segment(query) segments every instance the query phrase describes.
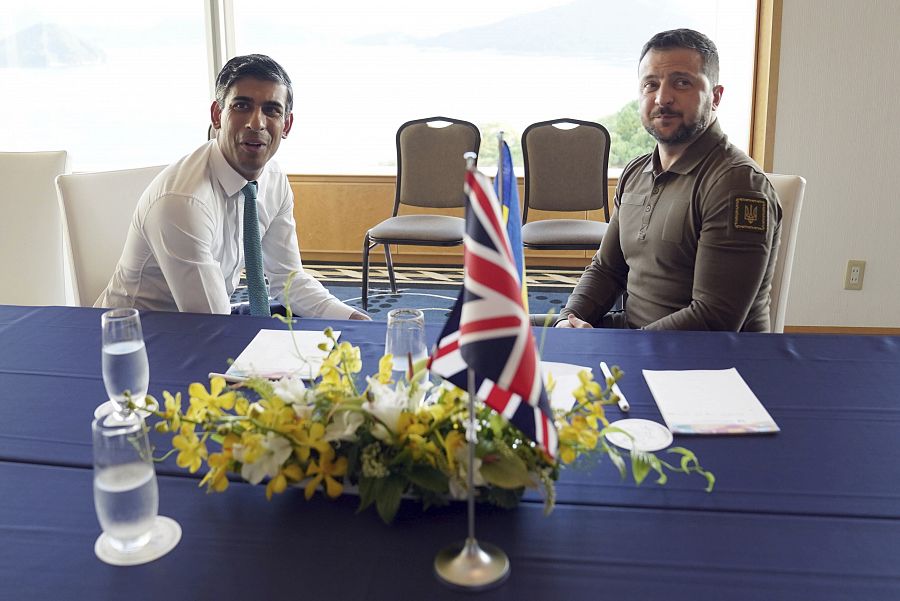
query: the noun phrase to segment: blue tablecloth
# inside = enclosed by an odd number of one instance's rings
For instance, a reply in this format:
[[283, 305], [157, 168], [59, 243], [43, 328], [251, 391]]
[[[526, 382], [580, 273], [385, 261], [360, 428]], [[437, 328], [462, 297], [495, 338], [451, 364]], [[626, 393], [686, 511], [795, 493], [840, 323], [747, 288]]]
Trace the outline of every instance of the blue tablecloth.
[[[626, 371], [621, 387], [632, 404], [631, 416], [662, 420], [639, 370], [736, 367], [782, 428], [780, 434], [759, 436], [677, 437], [676, 443], [691, 447], [717, 476], [716, 491], [706, 495], [701, 479], [673, 476], [665, 487], [623, 483], [609, 463], [566, 471], [558, 484], [557, 508], [549, 518], [542, 518], [539, 500], [531, 495], [515, 512], [479, 508], [479, 536], [503, 547], [512, 557], [514, 577], [489, 598], [830, 599], [900, 599], [900, 563], [893, 557], [900, 545], [900, 338], [888, 337], [543, 330], [543, 358], [595, 367], [601, 359]], [[136, 599], [177, 592], [174, 598], [238, 598], [244, 591], [279, 597], [289, 591], [321, 598], [453, 598], [431, 576], [431, 561], [437, 549], [465, 535], [465, 520], [461, 506], [423, 513], [417, 505], [405, 502], [396, 525], [383, 526], [373, 512], [356, 516], [354, 499], [305, 503], [296, 491], [266, 503], [262, 488], [235, 482], [225, 495], [206, 495], [172, 462], [159, 466], [162, 513], [174, 516], [185, 527], [185, 538], [173, 554], [150, 565], [127, 570], [106, 567], [93, 557], [92, 544], [99, 532], [92, 505], [90, 420], [93, 408], [105, 398], [100, 371], [100, 311], [91, 309], [0, 307], [0, 581], [35, 592], [12, 598], [58, 598], [69, 584], [84, 589], [83, 598], [102, 598], [123, 590]], [[182, 390], [211, 371], [223, 371], [261, 328], [284, 328], [278, 321], [247, 317], [142, 313], [151, 371], [151, 393]], [[384, 323], [299, 321], [297, 328], [318, 330], [332, 324], [362, 349], [366, 372], [372, 372], [383, 348]], [[439, 329], [428, 327], [429, 342]]]

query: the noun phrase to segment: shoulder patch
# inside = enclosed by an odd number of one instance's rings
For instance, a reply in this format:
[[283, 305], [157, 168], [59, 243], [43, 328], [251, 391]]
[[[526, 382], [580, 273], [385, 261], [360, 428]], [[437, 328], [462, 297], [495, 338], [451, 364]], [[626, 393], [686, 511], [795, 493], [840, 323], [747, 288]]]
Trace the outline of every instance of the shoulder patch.
[[736, 196], [733, 200], [733, 224], [735, 229], [739, 230], [763, 233], [767, 232], [768, 222], [768, 202], [764, 199]]

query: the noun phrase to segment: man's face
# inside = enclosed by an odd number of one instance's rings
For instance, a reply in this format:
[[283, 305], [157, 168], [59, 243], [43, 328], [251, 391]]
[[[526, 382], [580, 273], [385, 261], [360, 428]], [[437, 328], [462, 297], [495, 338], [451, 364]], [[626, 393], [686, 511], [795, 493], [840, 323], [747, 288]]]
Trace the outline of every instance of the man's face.
[[280, 83], [260, 80], [252, 77], [244, 77], [233, 83], [228, 92], [222, 109], [215, 100], [211, 107], [212, 124], [217, 131], [218, 144], [229, 165], [248, 180], [258, 179], [267, 163], [275, 154], [282, 138], [286, 138], [292, 126], [292, 114], [286, 112], [287, 98], [287, 87]]
[[723, 86], [713, 86], [702, 70], [703, 60], [699, 52], [689, 49], [676, 48], [665, 50], [650, 50], [641, 61], [639, 68], [639, 95], [641, 120], [644, 127], [662, 146], [676, 146], [689, 143], [705, 131], [714, 119], [714, 113], [721, 99]]

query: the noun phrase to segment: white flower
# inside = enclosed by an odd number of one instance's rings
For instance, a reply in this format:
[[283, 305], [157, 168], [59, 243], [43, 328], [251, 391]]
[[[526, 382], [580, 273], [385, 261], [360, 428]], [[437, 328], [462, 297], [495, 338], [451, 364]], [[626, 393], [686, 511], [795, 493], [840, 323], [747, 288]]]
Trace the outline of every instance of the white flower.
[[372, 428], [372, 434], [381, 440], [387, 440], [389, 435], [384, 426], [392, 433], [396, 432], [401, 412], [409, 409], [410, 401], [407, 388], [399, 383], [395, 390], [386, 384], [382, 384], [373, 378], [368, 378], [369, 388], [372, 398], [362, 404], [362, 408], [381, 421]]
[[268, 432], [262, 444], [265, 449], [257, 460], [253, 463], [243, 462], [244, 455], [242, 446], [238, 444], [234, 445], [233, 452], [235, 459], [242, 462], [241, 475], [245, 480], [255, 485], [262, 481], [264, 477], [275, 477], [283, 464], [291, 454], [292, 450], [290, 443], [283, 437], [272, 432]]
[[364, 421], [364, 417], [360, 413], [353, 411], [337, 411], [331, 421], [326, 427], [325, 433], [323, 439], [329, 442], [340, 440], [351, 441], [356, 439], [355, 432]]
[[313, 391], [308, 390], [300, 377], [285, 377], [273, 383], [273, 390], [276, 396], [286, 403], [291, 405], [297, 417], [301, 419], [308, 419], [312, 414], [313, 408], [309, 401]]
[[[455, 453], [457, 460], [457, 475], [453, 476], [448, 479], [450, 493], [453, 498], [458, 500], [467, 498], [468, 486], [468, 450], [465, 445]], [[480, 472], [482, 460], [475, 457], [474, 462], [473, 482], [475, 487], [485, 485], [485, 481]]]

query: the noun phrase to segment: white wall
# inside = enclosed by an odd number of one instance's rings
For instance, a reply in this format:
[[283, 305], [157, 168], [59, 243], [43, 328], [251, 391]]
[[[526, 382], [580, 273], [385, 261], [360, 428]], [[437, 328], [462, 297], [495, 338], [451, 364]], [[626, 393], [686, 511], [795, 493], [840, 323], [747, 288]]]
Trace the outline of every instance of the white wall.
[[[784, 0], [773, 171], [801, 175], [808, 179], [786, 318], [786, 325], [900, 327], [900, 121], [900, 2], [895, 0]], [[861, 259], [867, 261], [863, 291], [843, 291], [843, 277], [848, 259]]]

